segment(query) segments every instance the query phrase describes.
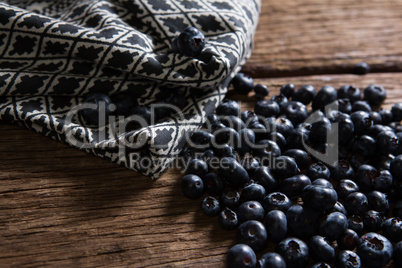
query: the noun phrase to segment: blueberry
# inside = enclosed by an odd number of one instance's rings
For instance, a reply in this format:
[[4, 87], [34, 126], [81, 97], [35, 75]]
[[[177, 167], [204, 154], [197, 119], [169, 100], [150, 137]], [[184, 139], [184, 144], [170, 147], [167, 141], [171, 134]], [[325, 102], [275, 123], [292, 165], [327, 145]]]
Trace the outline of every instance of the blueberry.
[[402, 182], [402, 154], [397, 156], [390, 162], [390, 171], [393, 177], [396, 181]]
[[364, 230], [364, 225], [362, 217], [357, 215], [353, 215], [348, 218], [348, 228], [354, 230], [357, 234], [361, 234]]
[[235, 230], [238, 225], [238, 218], [236, 213], [232, 210], [228, 208], [226, 208], [222, 210], [218, 216], [218, 222], [221, 228], [225, 230]]
[[375, 105], [373, 106], [379, 105], [385, 100], [386, 96], [386, 92], [384, 88], [382, 86], [374, 84], [370, 84], [367, 88], [364, 89], [364, 99], [371, 105]]
[[372, 210], [369, 210], [364, 214], [363, 219], [364, 229], [369, 232], [376, 232], [380, 230], [384, 221], [384, 218], [382, 214], [376, 211]]
[[89, 107], [85, 107], [79, 110], [80, 115], [86, 124], [94, 126], [98, 126], [102, 122], [98, 122], [100, 118], [104, 118], [106, 124], [109, 117], [112, 113], [112, 101], [108, 95], [101, 93], [92, 93], [88, 95], [83, 99], [83, 105], [87, 105]]
[[243, 167], [248, 173], [252, 178], [254, 173], [260, 166], [258, 160], [251, 156], [247, 156], [243, 158], [240, 163]]
[[210, 125], [214, 123], [219, 123], [220, 121], [219, 117], [220, 118], [217, 114], [211, 113], [213, 114], [209, 114], [206, 119], [206, 125]]
[[309, 255], [309, 250], [307, 244], [301, 240], [297, 238], [293, 237], [288, 237], [290, 238], [286, 238], [278, 243], [275, 251], [281, 255], [285, 261], [287, 267], [298, 268], [305, 267], [308, 261]]
[[215, 173], [207, 173], [203, 178], [204, 188], [206, 193], [210, 195], [216, 196], [221, 194], [224, 188], [223, 180]]
[[378, 135], [379, 134], [383, 131], [389, 131], [393, 132], [393, 130], [392, 128], [388, 126], [382, 125], [376, 124], [378, 125], [373, 125], [370, 129], [368, 135], [369, 135], [373, 138], [376, 139]]
[[197, 130], [199, 131], [195, 131], [191, 136], [188, 142], [190, 146], [204, 148], [208, 148], [213, 138], [213, 135], [210, 133], [206, 131], [202, 130]]
[[336, 190], [339, 198], [341, 199], [345, 199], [350, 193], [357, 192], [359, 191], [359, 187], [353, 180], [347, 179], [343, 179], [341, 180], [340, 180], [336, 187]]
[[356, 136], [352, 141], [352, 148], [353, 152], [361, 155], [365, 157], [369, 157], [373, 155], [376, 151], [376, 143], [375, 139], [370, 136], [366, 135]]
[[312, 109], [315, 110], [322, 109], [327, 105], [333, 102], [337, 99], [337, 93], [336, 89], [331, 86], [323, 86], [317, 93], [314, 97], [312, 101]]
[[250, 220], [243, 223], [238, 227], [237, 232], [237, 239], [238, 243], [245, 244], [249, 246], [255, 251], [260, 251], [264, 249], [267, 245], [267, 232], [265, 227], [261, 222], [253, 220]]
[[308, 170], [307, 171], [307, 176], [313, 181], [319, 178], [327, 179], [327, 181], [330, 177], [330, 171], [326, 165], [325, 165], [321, 162], [316, 162], [309, 166]]
[[389, 170], [391, 161], [395, 158], [395, 156], [391, 154], [381, 155], [383, 154], [377, 154], [376, 156], [371, 158], [371, 162], [370, 163], [375, 166], [378, 170], [382, 171], [383, 170]]
[[231, 115], [238, 116], [240, 112], [240, 106], [238, 102], [233, 100], [225, 99], [218, 105], [218, 106], [216, 109], [216, 114], [219, 115]]
[[238, 219], [240, 224], [246, 221], [250, 220], [254, 220], [262, 222], [264, 218], [265, 214], [264, 208], [262, 206], [258, 201], [247, 201], [243, 203], [238, 207], [237, 211]]
[[344, 85], [338, 89], [338, 97], [339, 99], [343, 99], [345, 98], [349, 99], [352, 103], [356, 101], [361, 100], [361, 91], [359, 88], [349, 85]]
[[354, 171], [352, 167], [347, 160], [338, 160], [334, 167], [331, 167], [331, 176], [333, 180], [339, 181], [343, 179], [350, 179], [354, 177]]
[[199, 176], [191, 174], [184, 175], [181, 181], [181, 189], [183, 194], [187, 197], [193, 199], [197, 199], [201, 197], [203, 195], [204, 189], [203, 181], [202, 180]]
[[298, 127], [291, 131], [286, 140], [286, 145], [288, 149], [299, 149], [303, 150], [305, 149], [305, 145], [303, 144], [308, 144], [309, 142], [309, 132], [306, 128], [302, 127]]
[[292, 202], [291, 201], [284, 193], [278, 192], [273, 192], [264, 197], [262, 204], [266, 212], [268, 212], [272, 210], [280, 210], [286, 213], [288, 209], [292, 206]]
[[229, 251], [227, 255], [226, 261], [227, 263], [227, 267], [232, 268], [255, 268], [257, 264], [257, 258], [255, 253], [252, 249], [252, 248], [245, 244], [236, 244], [236, 245], [232, 247]]
[[197, 28], [193, 27], [188, 27], [180, 33], [180, 35], [175, 39], [174, 40], [172, 45], [173, 51], [176, 51], [176, 49], [183, 54], [187, 56], [194, 57], [198, 56], [200, 54], [204, 47], [206, 42], [203, 33], [198, 30]]
[[243, 188], [241, 192], [240, 198], [241, 202], [252, 201], [257, 201], [260, 203], [262, 203], [266, 195], [266, 191], [264, 187], [262, 185], [255, 183], [251, 183]]
[[280, 185], [280, 191], [292, 199], [295, 198], [300, 197], [303, 191], [304, 187], [311, 184], [311, 180], [305, 175], [304, 174], [300, 174], [283, 180], [282, 181]]
[[327, 137], [331, 131], [332, 127], [331, 123], [328, 118], [324, 117], [312, 123], [309, 135], [309, 139], [312, 144], [322, 144], [327, 142]]
[[379, 111], [379, 113], [381, 117], [381, 122], [383, 125], [387, 125], [391, 123], [393, 120], [393, 115], [391, 110], [384, 109], [380, 108]]
[[264, 122], [269, 133], [270, 132], [277, 132], [282, 134], [285, 138], [288, 137], [294, 128], [293, 124], [292, 123], [289, 119], [282, 117], [277, 118], [273, 117], [269, 117], [264, 120]]
[[256, 181], [264, 187], [267, 193], [275, 192], [277, 190], [278, 184], [277, 180], [274, 177], [271, 173], [270, 169], [268, 167], [262, 166], [258, 168], [257, 169], [253, 175], [254, 180]]
[[220, 202], [215, 198], [211, 196], [208, 196], [204, 198], [201, 203], [201, 209], [204, 214], [212, 217], [217, 216], [220, 214], [221, 210]]
[[[224, 158], [222, 157], [227, 157], [235, 159], [236, 157], [236, 153], [234, 148], [228, 144], [220, 144], [222, 145], [217, 145], [217, 148], [214, 148], [214, 153], [217, 157]], [[219, 164], [219, 158], [215, 158], [214, 161], [214, 166], [216, 167], [213, 169], [217, 168], [215, 165], [215, 164]]]
[[299, 149], [287, 149], [283, 154], [283, 155], [291, 157], [295, 160], [298, 167], [303, 170], [307, 168], [309, 165], [310, 159], [308, 154], [306, 151]]
[[248, 127], [254, 123], [258, 123], [259, 120], [258, 115], [257, 115], [252, 111], [248, 110], [244, 110], [246, 111], [241, 112], [240, 116], [242, 121], [245, 123], [246, 127]]
[[288, 156], [280, 155], [282, 156], [275, 157], [271, 169], [276, 179], [282, 180], [296, 175], [299, 173], [299, 169], [296, 162], [294, 158]]
[[397, 242], [402, 241], [402, 221], [400, 218], [396, 217], [392, 217], [385, 220], [382, 226], [383, 233], [385, 237], [387, 237], [390, 241], [395, 242]]
[[311, 237], [308, 244], [310, 255], [313, 258], [317, 261], [327, 262], [331, 262], [335, 257], [335, 250], [333, 246], [323, 237], [318, 235], [314, 235], [316, 236]]
[[231, 81], [231, 83], [234, 89], [237, 93], [243, 94], [247, 94], [253, 90], [254, 88], [254, 80], [250, 76], [246, 75], [243, 73], [237, 73], [233, 78]]
[[392, 153], [396, 150], [398, 146], [399, 140], [395, 133], [391, 131], [383, 131], [377, 135], [376, 144], [377, 148], [377, 152], [383, 155], [391, 154]]
[[356, 253], [360, 256], [362, 264], [366, 265], [368, 267], [382, 267], [386, 265], [391, 259], [393, 254], [393, 247], [391, 243], [388, 239], [381, 235], [376, 233], [371, 232], [367, 233], [360, 237], [356, 249]]
[[354, 126], [354, 130], [356, 135], [363, 135], [368, 133], [373, 124], [373, 121], [368, 112], [358, 111], [357, 112], [353, 112], [350, 117], [350, 118], [352, 121]]
[[216, 159], [215, 153], [212, 149], [208, 149], [203, 152], [202, 153], [200, 159], [201, 159], [206, 162], [208, 166], [210, 169], [214, 169], [213, 165], [214, 163], [215, 157]]
[[263, 165], [267, 165], [267, 161], [269, 164], [273, 159], [276, 155], [277, 156], [281, 155], [281, 151], [280, 148], [276, 142], [270, 140], [264, 139], [266, 140], [261, 140], [255, 143], [253, 150], [253, 155], [261, 161], [259, 162]]
[[245, 128], [246, 126], [242, 119], [236, 116], [232, 115], [228, 115], [226, 116], [221, 116], [220, 119], [221, 123], [222, 123], [227, 127], [233, 128], [235, 130], [239, 132], [240, 130]]
[[286, 139], [281, 133], [277, 132], [272, 132], [268, 134], [266, 138], [275, 142], [280, 147], [281, 151], [285, 149], [286, 145]]
[[374, 125], [378, 125], [381, 124], [382, 120], [380, 113], [376, 111], [371, 111], [373, 112], [369, 113], [371, 118], [372, 118], [373, 122]]
[[354, 180], [358, 185], [361, 191], [366, 192], [371, 190], [372, 188], [374, 179], [380, 176], [381, 173], [374, 167], [370, 165], [366, 164], [360, 166], [356, 172], [356, 174]]
[[285, 107], [283, 112], [286, 118], [290, 120], [294, 126], [304, 122], [308, 117], [308, 112], [306, 106], [302, 103], [298, 101], [289, 101], [287, 105]]
[[262, 268], [286, 268], [286, 264], [285, 261], [281, 255], [277, 253], [273, 252], [267, 252], [269, 253], [265, 253], [259, 260], [259, 267]]
[[286, 96], [282, 94], [277, 94], [279, 95], [275, 95], [271, 97], [271, 100], [277, 102], [280, 108], [281, 113], [283, 113], [284, 109], [289, 101], [287, 97]]
[[211, 133], [214, 133], [221, 129], [225, 128], [226, 127], [223, 123], [219, 122], [216, 122], [214, 123], [209, 126], [209, 131], [210, 129]]
[[239, 143], [236, 147], [236, 151], [241, 155], [243, 155], [252, 151], [253, 146], [254, 148], [255, 140], [255, 134], [252, 130], [245, 128], [239, 131]]
[[311, 185], [313, 186], [317, 186], [329, 188], [334, 189], [333, 185], [332, 184], [329, 180], [321, 178], [319, 178], [314, 181], [313, 181]]
[[352, 112], [352, 105], [349, 99], [345, 98], [346, 99], [340, 99], [335, 102], [338, 108], [339, 112], [349, 114]]
[[388, 193], [391, 187], [393, 180], [393, 178], [391, 174], [388, 170], [384, 170], [380, 171], [380, 176], [374, 178], [373, 183], [373, 190], [377, 190], [381, 192]]
[[384, 213], [386, 213], [389, 211], [390, 205], [389, 207], [389, 202], [387, 198], [387, 195], [381, 192], [375, 190], [370, 192], [365, 196], [367, 196], [369, 207], [369, 209]]
[[294, 101], [298, 101], [306, 105], [310, 103], [313, 99], [316, 93], [316, 92], [315, 88], [311, 85], [304, 85], [295, 92], [294, 93], [292, 96], [292, 100]]
[[347, 211], [343, 204], [341, 202], [337, 201], [333, 207], [329, 210], [325, 211], [326, 214], [329, 214], [333, 212], [339, 212], [345, 215], [346, 217], [347, 215]]
[[402, 120], [402, 104], [401, 102], [399, 103], [395, 103], [391, 108], [391, 109], [393, 116], [393, 121], [394, 121], [398, 122]]
[[338, 139], [340, 144], [343, 145], [348, 143], [351, 139], [352, 138], [355, 131], [354, 123], [349, 115], [344, 113], [340, 113], [334, 120], [333, 123], [337, 123], [338, 125], [338, 133], [339, 137]]
[[230, 157], [225, 157], [221, 159], [220, 164], [220, 172], [225, 178], [233, 187], [238, 188], [244, 186], [249, 180], [249, 176], [247, 172], [237, 160]]
[[345, 198], [345, 202], [344, 204], [347, 211], [349, 215], [363, 215], [368, 209], [368, 201], [367, 196], [360, 192], [354, 192], [350, 194]]
[[396, 243], [394, 249], [393, 255], [393, 259], [395, 267], [402, 267], [402, 241]]
[[266, 127], [262, 124], [257, 122], [252, 124], [248, 127], [248, 128], [252, 130], [255, 133], [256, 141], [259, 141], [265, 138], [267, 131]]
[[392, 215], [396, 217], [402, 218], [402, 200], [400, 199], [395, 202], [393, 210], [393, 214]]
[[221, 129], [220, 129], [214, 133], [214, 136], [212, 140], [211, 144], [213, 148], [218, 148], [225, 144], [234, 147], [239, 144], [240, 137], [238, 132], [234, 129], [229, 127], [225, 127]]
[[366, 101], [360, 100], [359, 101], [355, 101], [352, 106], [352, 112], [361, 111], [362, 111], [366, 112], [370, 114], [372, 111], [372, 107], [371, 109], [370, 103], [369, 105]]
[[268, 233], [268, 239], [276, 243], [279, 242], [285, 238], [287, 234], [287, 218], [285, 213], [280, 210], [271, 210], [266, 214], [265, 223], [266, 229]]
[[290, 83], [288, 84], [283, 85], [280, 89], [280, 93], [287, 97], [288, 98], [292, 97], [293, 93], [294, 95], [295, 89], [295, 85]]
[[203, 178], [208, 172], [208, 166], [206, 162], [202, 160], [198, 159], [192, 159], [187, 165], [186, 170], [186, 174], [192, 174], [196, 175], [201, 178]]
[[240, 193], [233, 189], [229, 187], [226, 187], [220, 196], [220, 199], [222, 207], [227, 207], [233, 210], [236, 210], [240, 203]]
[[342, 250], [354, 250], [357, 244], [357, 242], [359, 238], [358, 234], [353, 230], [351, 229], [347, 229], [338, 237], [337, 242], [338, 248]]
[[361, 266], [361, 261], [359, 255], [358, 256], [355, 252], [348, 250], [342, 250], [338, 255], [336, 259], [335, 266], [337, 268], [360, 268]]
[[280, 108], [277, 102], [270, 100], [259, 100], [255, 105], [254, 110], [256, 114], [264, 117], [268, 117], [275, 116], [279, 115], [280, 111]]
[[355, 65], [352, 70], [352, 73], [358, 75], [363, 75], [367, 74], [370, 70], [370, 66], [365, 62], [360, 62]]
[[260, 100], [262, 100], [269, 95], [270, 91], [268, 87], [269, 86], [267, 86], [263, 84], [256, 84], [254, 87], [255, 97]]
[[303, 202], [303, 204], [317, 210], [327, 210], [332, 208], [335, 204], [338, 198], [338, 196], [336, 192], [333, 188], [325, 187], [318, 185], [307, 185], [303, 190], [301, 198], [302, 198]]
[[288, 234], [302, 239], [306, 239], [316, 234], [318, 230], [318, 221], [321, 215], [321, 213], [311, 208], [297, 204], [292, 206], [288, 209], [286, 213], [288, 229]]
[[319, 226], [319, 234], [325, 237], [330, 241], [333, 241], [337, 239], [348, 227], [348, 221], [347, 217], [343, 214], [339, 212], [333, 212], [329, 214], [322, 220], [322, 221]]

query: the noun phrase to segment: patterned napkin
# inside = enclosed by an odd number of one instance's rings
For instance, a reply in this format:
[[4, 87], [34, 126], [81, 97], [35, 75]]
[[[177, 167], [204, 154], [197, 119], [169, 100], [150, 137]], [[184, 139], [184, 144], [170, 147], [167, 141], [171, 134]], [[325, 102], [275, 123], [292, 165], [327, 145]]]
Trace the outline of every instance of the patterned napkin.
[[[207, 115], [213, 111], [225, 95], [230, 80], [240, 69], [250, 55], [261, 5], [260, 0], [75, 0], [42, 1], [37, 0], [9, 0], [0, 2], [0, 119], [19, 122], [31, 129], [44, 135], [142, 173], [156, 180], [180, 152], [186, 141], [188, 134], [199, 128]], [[77, 112], [86, 95], [95, 92], [104, 93], [112, 97], [127, 93], [135, 97], [139, 105], [149, 106], [166, 98], [171, 91], [185, 97], [186, 102], [180, 110], [149, 126], [129, 131], [124, 128], [126, 118], [116, 115], [104, 125], [97, 127], [86, 126]], [[181, 31], [190, 26], [197, 27], [205, 36], [207, 43], [200, 57], [194, 58], [172, 52], [171, 43]]]

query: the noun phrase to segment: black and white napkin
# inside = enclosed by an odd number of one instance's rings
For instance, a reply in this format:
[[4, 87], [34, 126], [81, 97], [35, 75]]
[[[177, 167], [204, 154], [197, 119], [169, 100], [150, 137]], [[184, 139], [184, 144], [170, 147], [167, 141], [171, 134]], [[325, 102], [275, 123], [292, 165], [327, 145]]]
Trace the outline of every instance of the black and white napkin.
[[[259, 0], [82, 0], [41, 1], [37, 0], [9, 0], [0, 2], [0, 119], [21, 122], [27, 127], [44, 135], [140, 172], [156, 180], [180, 152], [186, 141], [188, 134], [199, 128], [207, 115], [211, 113], [224, 97], [230, 80], [239, 70], [251, 54], [261, 4]], [[173, 112], [170, 116], [147, 127], [132, 131], [122, 128], [125, 118], [116, 116], [105, 125], [98, 127], [87, 126], [77, 114], [77, 109], [86, 95], [92, 92], [104, 93], [112, 97], [125, 92], [135, 96], [139, 104], [148, 106], [164, 98], [167, 91], [186, 96], [186, 103], [180, 112]], [[190, 26], [197, 27], [206, 37], [206, 45], [201, 55], [195, 58], [172, 52], [171, 43], [181, 31]]]

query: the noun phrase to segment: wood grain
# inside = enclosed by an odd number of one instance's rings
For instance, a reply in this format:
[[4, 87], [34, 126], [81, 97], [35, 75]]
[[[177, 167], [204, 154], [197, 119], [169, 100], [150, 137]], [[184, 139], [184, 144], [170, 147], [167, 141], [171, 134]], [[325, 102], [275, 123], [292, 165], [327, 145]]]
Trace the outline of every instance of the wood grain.
[[[235, 242], [235, 231], [225, 231], [220, 229], [216, 218], [210, 218], [202, 214], [199, 207], [200, 200], [189, 200], [182, 196], [179, 185], [182, 174], [179, 169], [170, 169], [157, 181], [54, 141], [21, 127], [0, 122], [0, 267], [225, 267], [226, 253]], [[402, 1], [398, 0], [347, 0], [322, 1], [318, 0], [294, 0], [274, 1], [262, 0], [262, 11], [255, 39], [255, 51], [243, 71], [260, 78], [255, 81], [268, 85], [272, 95], [277, 94], [281, 85], [292, 82], [298, 87], [310, 83], [318, 89], [327, 84], [337, 88], [345, 84], [352, 84], [363, 89], [371, 83], [383, 84], [389, 95], [383, 107], [390, 108], [394, 102], [402, 102], [402, 15]], [[349, 75], [354, 64], [361, 61], [369, 62], [373, 73], [363, 76]], [[242, 96], [230, 91], [227, 97], [241, 101], [242, 110], [252, 109], [255, 103], [252, 93], [248, 96]]]
[[[1, 124], [0, 142], [0, 267], [207, 267], [224, 267], [226, 254], [230, 247], [235, 244], [235, 231], [225, 231], [220, 229], [216, 218], [211, 218], [202, 214], [199, 205], [200, 200], [189, 200], [181, 195], [179, 183], [182, 175], [179, 169], [171, 169], [155, 182], [137, 173], [72, 148], [15, 125]], [[401, 74], [385, 73], [362, 76], [350, 75], [324, 75], [287, 78], [259, 79], [255, 82], [267, 84], [271, 90], [271, 95], [278, 93], [281, 85], [290, 82], [300, 86], [304, 84], [313, 84], [317, 89], [328, 84], [337, 88], [345, 84], [351, 84], [363, 88], [371, 83], [377, 83], [385, 86], [389, 96], [384, 107], [390, 107], [395, 101], [402, 101], [401, 87], [402, 79]], [[249, 96], [242, 96], [230, 91], [227, 97], [241, 101], [242, 109], [250, 109], [256, 104], [251, 92]]]
[[353, 1], [343, 0], [326, 1], [316, 0], [299, 1], [295, 0], [285, 1], [262, 1], [262, 9], [257, 32], [255, 36], [255, 47], [251, 58], [243, 70], [255, 77], [270, 77], [304, 75], [351, 73], [355, 64], [364, 61], [370, 64], [372, 72], [400, 72], [402, 68], [402, 48], [400, 38], [402, 34], [402, 1], [372, 0], [368, 1], [360, 0]]

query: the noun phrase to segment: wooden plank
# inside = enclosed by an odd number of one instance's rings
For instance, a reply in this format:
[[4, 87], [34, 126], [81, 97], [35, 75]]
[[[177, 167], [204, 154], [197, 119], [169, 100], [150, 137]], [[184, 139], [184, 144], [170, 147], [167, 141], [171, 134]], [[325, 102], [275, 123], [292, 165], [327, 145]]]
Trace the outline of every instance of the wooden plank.
[[[137, 173], [72, 148], [15, 125], [1, 124], [0, 142], [0, 267], [194, 267], [223, 267], [227, 252], [231, 246], [235, 244], [235, 231], [225, 231], [220, 229], [216, 218], [210, 218], [202, 214], [199, 207], [200, 200], [189, 200], [182, 196], [179, 185], [182, 174], [179, 170], [171, 169], [158, 180], [154, 181]], [[372, 83], [383, 84], [388, 91], [388, 97], [385, 106], [389, 108], [394, 102], [402, 101], [402, 74], [385, 73], [362, 76], [350, 75], [327, 75], [255, 80], [270, 86], [271, 96], [278, 93], [280, 86], [286, 83], [293, 83], [298, 86], [305, 84], [313, 84], [317, 89], [328, 84], [337, 88], [345, 84], [351, 84], [363, 88]], [[230, 91], [228, 97], [241, 101], [243, 110], [252, 108], [256, 104], [251, 92], [249, 96], [242, 96]]]
[[295, 0], [287, 1], [262, 1], [262, 9], [259, 23], [255, 39], [255, 46], [252, 56], [243, 70], [255, 77], [270, 77], [321, 74], [329, 74], [350, 73], [356, 63], [363, 61], [369, 63], [373, 72], [400, 72], [402, 68], [402, 27], [402, 1], [370, 0], [366, 1], [360, 0], [353, 1], [343, 0], [326, 1], [314, 0], [299, 1]]

